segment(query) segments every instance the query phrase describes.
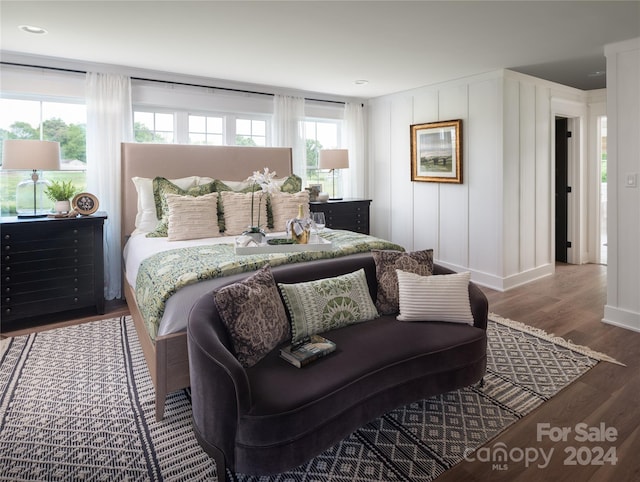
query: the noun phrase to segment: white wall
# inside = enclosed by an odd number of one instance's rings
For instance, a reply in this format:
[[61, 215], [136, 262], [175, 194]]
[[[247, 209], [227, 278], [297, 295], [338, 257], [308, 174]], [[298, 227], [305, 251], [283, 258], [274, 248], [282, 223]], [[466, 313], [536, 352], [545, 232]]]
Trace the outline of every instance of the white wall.
[[607, 302], [604, 313], [604, 322], [640, 331], [640, 187], [627, 187], [628, 175], [635, 175], [640, 184], [640, 78], [640, 38], [605, 46], [605, 54], [607, 58], [608, 178], [608, 270], [607, 274], [608, 284]]
[[[373, 234], [390, 239], [410, 250], [433, 248], [435, 257], [439, 263], [457, 270], [470, 270], [475, 281], [501, 291], [551, 273], [554, 269], [553, 229], [554, 225], [552, 135], [552, 100], [562, 99], [568, 102], [581, 102], [584, 96], [581, 91], [513, 72], [501, 70], [369, 100], [369, 152], [373, 167], [371, 185]], [[410, 181], [410, 124], [459, 119], [463, 119], [463, 184], [422, 183]], [[584, 151], [579, 140], [578, 153]]]

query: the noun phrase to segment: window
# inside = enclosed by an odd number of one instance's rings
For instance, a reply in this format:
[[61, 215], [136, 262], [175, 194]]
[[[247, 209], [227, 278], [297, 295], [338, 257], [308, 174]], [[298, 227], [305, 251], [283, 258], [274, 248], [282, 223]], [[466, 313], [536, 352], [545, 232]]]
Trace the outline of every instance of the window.
[[189, 114], [188, 118], [189, 134], [189, 144], [199, 144], [224, 145], [224, 119], [221, 117], [216, 117], [210, 116]]
[[[44, 173], [41, 178], [51, 180], [70, 180], [78, 191], [86, 191], [86, 105], [79, 103], [62, 102], [55, 100], [35, 100], [23, 98], [0, 98], [0, 139], [24, 139], [56, 141], [60, 143], [61, 159], [61, 170]], [[3, 216], [15, 215], [15, 197], [17, 184], [26, 177], [27, 173], [15, 171], [1, 171], [0, 185], [1, 189], [0, 200], [0, 211]]]
[[238, 118], [236, 121], [236, 128], [235, 145], [251, 146], [260, 146], [262, 147], [267, 146], [266, 135], [266, 128], [267, 124], [265, 120], [248, 119]]
[[340, 172], [331, 173], [326, 171], [321, 171], [318, 167], [318, 154], [321, 149], [331, 149], [340, 147], [340, 141], [341, 121], [337, 120], [314, 119], [305, 121], [305, 137], [307, 166], [306, 179], [309, 184], [322, 184], [323, 190], [328, 192], [332, 185], [333, 179], [332, 175], [336, 175], [336, 190], [340, 192]]
[[174, 132], [174, 113], [134, 111], [134, 134], [136, 142], [174, 143]]

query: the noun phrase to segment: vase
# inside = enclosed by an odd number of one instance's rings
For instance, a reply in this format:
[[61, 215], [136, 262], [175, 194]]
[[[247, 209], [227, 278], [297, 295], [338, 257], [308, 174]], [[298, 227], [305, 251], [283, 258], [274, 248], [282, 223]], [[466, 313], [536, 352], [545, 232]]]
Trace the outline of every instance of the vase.
[[64, 213], [68, 213], [70, 210], [70, 201], [68, 200], [63, 200], [59, 201], [56, 201], [54, 207], [55, 211], [60, 214]]
[[248, 227], [248, 229], [241, 234], [248, 237], [249, 237], [257, 244], [263, 244], [266, 235], [264, 231], [257, 227]]

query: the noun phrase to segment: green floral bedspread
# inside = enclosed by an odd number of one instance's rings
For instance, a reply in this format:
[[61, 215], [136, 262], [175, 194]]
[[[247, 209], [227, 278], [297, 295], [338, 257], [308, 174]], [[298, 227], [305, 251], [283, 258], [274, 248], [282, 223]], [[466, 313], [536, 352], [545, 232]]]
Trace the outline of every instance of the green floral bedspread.
[[334, 230], [324, 232], [322, 236], [333, 243], [332, 251], [314, 251], [244, 255], [236, 255], [232, 244], [223, 244], [172, 249], [153, 255], [141, 262], [136, 281], [136, 298], [150, 336], [155, 340], [164, 311], [166, 301], [181, 288], [200, 281], [250, 271], [256, 270], [268, 263], [272, 266], [326, 258], [334, 258], [379, 249], [405, 250], [401, 246], [372, 236], [356, 233], [349, 231]]

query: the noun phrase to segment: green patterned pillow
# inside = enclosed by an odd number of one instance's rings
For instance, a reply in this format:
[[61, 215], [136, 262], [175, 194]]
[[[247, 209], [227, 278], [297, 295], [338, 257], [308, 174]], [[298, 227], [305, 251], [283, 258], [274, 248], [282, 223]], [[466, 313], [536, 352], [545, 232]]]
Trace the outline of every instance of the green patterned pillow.
[[215, 182], [194, 186], [185, 190], [179, 187], [163, 177], [156, 177], [153, 181], [153, 189], [157, 216], [160, 221], [154, 230], [146, 235], [148, 237], [168, 237], [168, 232], [169, 212], [166, 194], [173, 194], [195, 196], [199, 196], [215, 192]]
[[367, 321], [378, 317], [378, 313], [371, 298], [364, 270], [364, 269], [341, 276], [294, 284], [278, 284], [286, 305], [291, 321], [292, 343], [298, 343], [313, 334], [325, 332], [352, 324]]

